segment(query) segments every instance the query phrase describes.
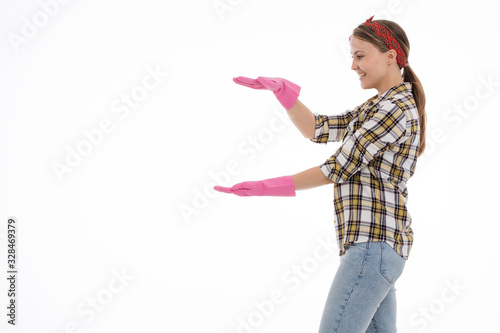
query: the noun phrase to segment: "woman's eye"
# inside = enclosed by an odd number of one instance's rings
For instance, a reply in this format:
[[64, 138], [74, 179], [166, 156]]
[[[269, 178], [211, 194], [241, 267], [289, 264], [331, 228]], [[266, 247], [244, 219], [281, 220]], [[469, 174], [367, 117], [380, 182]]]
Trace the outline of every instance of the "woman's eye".
[[[360, 59], [364, 56], [358, 56], [357, 55], [358, 59]], [[350, 57], [353, 58], [353, 56]]]

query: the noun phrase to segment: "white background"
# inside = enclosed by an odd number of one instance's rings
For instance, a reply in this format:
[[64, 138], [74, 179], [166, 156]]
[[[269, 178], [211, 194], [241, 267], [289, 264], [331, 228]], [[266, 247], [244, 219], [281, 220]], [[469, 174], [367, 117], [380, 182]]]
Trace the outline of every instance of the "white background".
[[[500, 298], [496, 274], [499, 225], [498, 211], [497, 133], [500, 80], [497, 12], [490, 1], [325, 1], [315, 0], [70, 1], [66, 3], [46, 1], [2, 1], [0, 5], [0, 133], [1, 137], [0, 232], [0, 332], [316, 332], [330, 285], [339, 262], [333, 227], [333, 194], [330, 186], [299, 192], [295, 198], [259, 197], [244, 198], [212, 192], [211, 186], [290, 175], [323, 163], [340, 144], [316, 145], [303, 138], [293, 124], [281, 121], [285, 112], [272, 93], [242, 87], [231, 81], [234, 76], [285, 78], [301, 86], [300, 100], [314, 112], [333, 115], [355, 107], [377, 92], [361, 89], [346, 49], [352, 29], [370, 17], [395, 20], [407, 32], [411, 45], [409, 62], [423, 84], [427, 99], [427, 151], [419, 160], [414, 177], [409, 180], [409, 206], [416, 240], [402, 277], [398, 282], [398, 327], [401, 332], [477, 332], [497, 330], [498, 305], [491, 301]], [[17, 219], [18, 243], [17, 326], [7, 325], [7, 218]], [[144, 79], [154, 70], [162, 73], [153, 90], [141, 88]], [[133, 107], [125, 107], [122, 97], [134, 93], [143, 99]], [[68, 168], [69, 152], [80, 147], [85, 153]], [[103, 120], [114, 127], [109, 133], [97, 132]], [[269, 305], [272, 293], [282, 293], [280, 304]], [[59, 177], [53, 165], [67, 166]], [[94, 133], [92, 145], [84, 133]], [[291, 273], [295, 265], [302, 273]]]

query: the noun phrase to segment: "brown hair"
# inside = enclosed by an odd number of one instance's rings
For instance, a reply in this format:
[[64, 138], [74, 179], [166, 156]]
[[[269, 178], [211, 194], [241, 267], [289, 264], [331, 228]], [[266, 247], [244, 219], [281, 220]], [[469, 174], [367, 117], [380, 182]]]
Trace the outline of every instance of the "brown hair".
[[[420, 127], [420, 143], [418, 156], [422, 155], [426, 147], [425, 133], [427, 118], [425, 109], [426, 97], [421, 83], [419, 79], [413, 71], [408, 63], [406, 67], [404, 67], [402, 77], [404, 82], [410, 82], [412, 85], [412, 92], [418, 111]], [[373, 44], [380, 52], [384, 53], [390, 50], [383, 40], [372, 30], [364, 24], [360, 24], [353, 32], [353, 36], [357, 38]], [[397, 23], [387, 20], [373, 20], [388, 29], [400, 45], [407, 58], [409, 57], [410, 46], [409, 41], [405, 32]]]

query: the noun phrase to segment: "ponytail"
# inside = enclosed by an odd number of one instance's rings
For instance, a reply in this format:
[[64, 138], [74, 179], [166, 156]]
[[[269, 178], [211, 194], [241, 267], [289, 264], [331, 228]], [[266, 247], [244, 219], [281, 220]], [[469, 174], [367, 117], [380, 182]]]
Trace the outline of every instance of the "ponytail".
[[425, 134], [427, 119], [426, 112], [425, 108], [426, 100], [425, 94], [421, 83], [419, 79], [408, 64], [404, 69], [402, 77], [404, 82], [409, 82], [412, 86], [412, 93], [418, 110], [420, 129], [420, 143], [418, 156], [422, 155], [425, 149], [426, 145], [426, 138]]

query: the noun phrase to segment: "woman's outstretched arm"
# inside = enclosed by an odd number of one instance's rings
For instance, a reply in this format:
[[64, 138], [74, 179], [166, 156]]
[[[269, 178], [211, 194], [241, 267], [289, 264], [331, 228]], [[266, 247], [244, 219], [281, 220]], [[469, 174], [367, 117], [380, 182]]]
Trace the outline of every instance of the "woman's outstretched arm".
[[315, 135], [316, 119], [315, 115], [298, 99], [294, 105], [291, 109], [287, 110], [288, 115], [293, 123], [299, 130], [305, 138], [313, 139]]
[[214, 190], [225, 193], [231, 193], [240, 196], [295, 196], [295, 190], [304, 190], [333, 183], [332, 181], [324, 175], [319, 166], [317, 166], [291, 176], [285, 176], [258, 181], [248, 181], [236, 184], [231, 187], [214, 186]]
[[326, 177], [321, 170], [319, 165], [315, 167], [311, 168], [299, 173], [293, 175], [293, 181], [295, 186], [295, 190], [304, 190], [316, 187], [333, 183], [333, 181]]

